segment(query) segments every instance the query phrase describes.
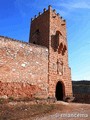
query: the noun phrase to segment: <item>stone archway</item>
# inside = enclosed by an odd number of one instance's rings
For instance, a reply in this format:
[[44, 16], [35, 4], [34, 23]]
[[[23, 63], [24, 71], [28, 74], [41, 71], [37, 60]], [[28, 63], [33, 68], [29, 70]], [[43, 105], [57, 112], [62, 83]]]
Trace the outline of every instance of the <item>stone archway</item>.
[[60, 81], [58, 81], [56, 85], [56, 87], [55, 96], [58, 101], [63, 101], [64, 95], [64, 86], [62, 82]]

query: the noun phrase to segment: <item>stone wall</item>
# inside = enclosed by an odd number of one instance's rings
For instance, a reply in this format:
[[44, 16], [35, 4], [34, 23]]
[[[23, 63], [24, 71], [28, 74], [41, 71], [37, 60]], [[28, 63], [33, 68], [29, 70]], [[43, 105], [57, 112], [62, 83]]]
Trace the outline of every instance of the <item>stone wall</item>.
[[0, 36], [0, 96], [4, 96], [5, 95], [9, 97], [13, 96], [16, 97], [35, 97], [44, 98], [48, 96], [48, 50], [46, 47], [42, 47], [37, 45], [24, 43], [19, 41], [13, 40], [12, 39]]
[[[64, 97], [68, 96], [72, 96], [72, 90], [71, 73], [71, 69], [69, 68], [68, 61], [68, 47], [67, 43], [66, 26], [66, 22], [59, 14], [58, 15], [54, 9], [53, 11], [51, 7], [50, 9], [50, 23], [49, 30], [50, 28], [49, 41], [49, 62], [50, 60], [49, 65], [49, 86], [50, 86], [49, 90], [50, 96], [55, 96], [55, 91], [54, 93], [56, 86], [59, 80], [63, 85], [63, 91]], [[66, 47], [64, 53], [63, 52], [64, 46]], [[58, 69], [59, 67], [59, 71]]]
[[34, 43], [39, 45], [44, 46], [48, 48], [49, 42], [49, 23], [50, 25], [49, 20], [49, 11], [47, 10], [45, 11], [44, 9], [44, 11], [41, 15], [39, 12], [40, 16], [39, 14], [36, 18], [33, 18], [35, 19], [31, 21], [30, 32], [30, 36], [29, 41], [30, 43]]

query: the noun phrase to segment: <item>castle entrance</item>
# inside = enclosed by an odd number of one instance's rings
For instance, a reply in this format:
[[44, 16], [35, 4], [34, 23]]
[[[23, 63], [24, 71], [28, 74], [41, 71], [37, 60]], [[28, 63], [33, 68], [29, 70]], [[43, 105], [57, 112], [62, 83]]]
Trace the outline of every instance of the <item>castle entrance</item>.
[[60, 100], [61, 102], [63, 99], [63, 95], [64, 97], [63, 93], [64, 93], [63, 89], [63, 85], [62, 82], [58, 81], [56, 85], [56, 87], [55, 96], [58, 101]]

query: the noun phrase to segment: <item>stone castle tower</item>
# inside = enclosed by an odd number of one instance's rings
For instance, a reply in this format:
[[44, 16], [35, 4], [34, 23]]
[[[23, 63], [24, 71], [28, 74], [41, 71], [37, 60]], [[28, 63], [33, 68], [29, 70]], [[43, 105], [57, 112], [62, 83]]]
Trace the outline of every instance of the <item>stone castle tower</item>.
[[71, 74], [71, 70], [68, 65], [68, 49], [67, 44], [66, 27], [66, 22], [57, 12], [56, 14], [55, 8], [53, 11], [51, 6], [48, 6], [48, 10], [44, 9], [43, 12], [43, 14], [39, 13], [39, 15], [34, 17], [34, 19], [31, 19], [31, 28], [29, 42], [32, 43], [43, 46], [47, 47], [49, 51], [48, 60], [48, 83], [49, 89], [48, 87], [49, 93], [49, 97], [56, 97], [57, 100], [62, 100], [66, 98], [68, 96], [72, 96], [72, 91]]
[[30, 32], [29, 43], [27, 43], [12, 39], [7, 37], [1, 36], [0, 37], [0, 97], [9, 97], [22, 98], [26, 97], [31, 98], [37, 98], [42, 99], [53, 98], [59, 100], [64, 100], [67, 98], [72, 98], [73, 94], [72, 93], [71, 70], [69, 67], [68, 62], [68, 49], [67, 45], [66, 28], [66, 21], [58, 14], [57, 14], [55, 10], [52, 10], [51, 6], [48, 6], [48, 10], [44, 9], [43, 13], [39, 13], [39, 15], [34, 17], [35, 18], [31, 20], [31, 28]]

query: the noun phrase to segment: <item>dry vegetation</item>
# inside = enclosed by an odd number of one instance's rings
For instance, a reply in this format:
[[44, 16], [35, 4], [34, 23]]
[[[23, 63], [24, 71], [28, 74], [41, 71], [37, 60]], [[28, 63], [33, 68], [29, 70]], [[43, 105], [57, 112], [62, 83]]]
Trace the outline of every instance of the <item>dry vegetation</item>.
[[[20, 101], [18, 102], [12, 101], [6, 102], [2, 100], [1, 101], [3, 102], [0, 102], [0, 120], [70, 120], [68, 119], [73, 120], [90, 120], [90, 115], [89, 117], [90, 111], [90, 104], [83, 104], [73, 103], [57, 102], [53, 104], [30, 104], [29, 100], [28, 102], [22, 101], [24, 102]], [[60, 114], [63, 114], [64, 113], [70, 114], [75, 113], [84, 114], [88, 114], [88, 117], [86, 118], [60, 118]]]

